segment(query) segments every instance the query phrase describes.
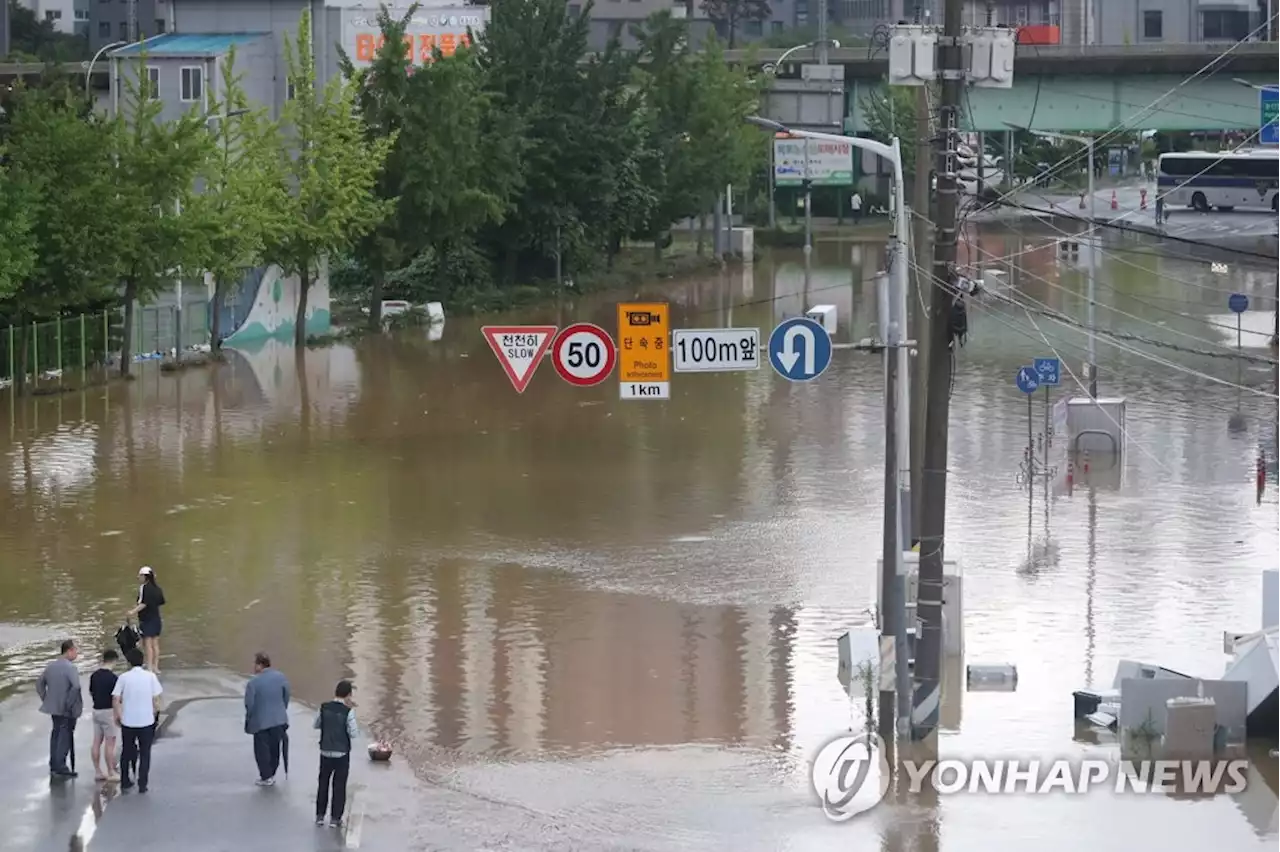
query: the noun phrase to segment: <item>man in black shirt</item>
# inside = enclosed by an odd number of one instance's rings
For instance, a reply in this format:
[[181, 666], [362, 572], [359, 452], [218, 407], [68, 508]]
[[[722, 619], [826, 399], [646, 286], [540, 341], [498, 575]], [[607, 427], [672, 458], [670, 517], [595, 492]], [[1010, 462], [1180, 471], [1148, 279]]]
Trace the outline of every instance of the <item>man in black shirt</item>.
[[[118, 660], [118, 653], [109, 649], [103, 652], [101, 666], [90, 676], [89, 689], [92, 699], [94, 735], [91, 753], [97, 780], [115, 780], [117, 761], [115, 757], [116, 728], [112, 706], [112, 694], [117, 681], [117, 676], [110, 667]], [[100, 755], [107, 770], [101, 769], [99, 761]]]

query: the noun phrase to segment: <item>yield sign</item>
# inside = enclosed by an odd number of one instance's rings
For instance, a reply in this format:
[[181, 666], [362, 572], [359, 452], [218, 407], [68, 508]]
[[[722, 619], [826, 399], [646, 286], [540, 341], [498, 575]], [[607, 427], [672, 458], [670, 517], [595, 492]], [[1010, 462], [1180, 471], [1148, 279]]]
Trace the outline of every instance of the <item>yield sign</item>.
[[556, 326], [486, 326], [481, 329], [488, 343], [517, 392], [522, 393], [526, 389], [551, 342], [557, 330]]

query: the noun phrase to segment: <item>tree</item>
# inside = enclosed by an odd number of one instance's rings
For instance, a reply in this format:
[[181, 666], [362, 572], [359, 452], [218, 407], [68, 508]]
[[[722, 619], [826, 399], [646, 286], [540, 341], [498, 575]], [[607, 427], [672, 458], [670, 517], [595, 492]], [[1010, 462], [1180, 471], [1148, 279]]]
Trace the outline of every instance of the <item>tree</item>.
[[[370, 142], [390, 137], [403, 129], [410, 82], [414, 72], [413, 49], [404, 43], [409, 23], [419, 7], [415, 2], [400, 19], [393, 18], [385, 5], [380, 7], [377, 17], [382, 42], [370, 66], [358, 70], [345, 51], [340, 48], [340, 67], [357, 92], [355, 101], [364, 125], [365, 137]], [[382, 326], [381, 307], [387, 272], [401, 267], [412, 255], [416, 227], [402, 213], [404, 205], [399, 196], [405, 177], [405, 171], [413, 161], [413, 153], [401, 137], [388, 153], [386, 162], [378, 177], [375, 190], [378, 197], [388, 204], [388, 214], [357, 243], [355, 253], [372, 277], [368, 310], [369, 328], [377, 330]]]
[[25, 187], [10, 173], [10, 169], [4, 165], [5, 151], [0, 147], [0, 303], [7, 299], [29, 278], [37, 260], [33, 216], [33, 200]]
[[735, 48], [738, 28], [745, 22], [754, 21], [763, 22], [771, 16], [771, 8], [767, 0], [702, 0], [701, 8], [723, 38], [727, 39], [729, 49]]
[[201, 266], [215, 282], [210, 332], [213, 349], [221, 346], [221, 315], [226, 296], [244, 275], [245, 270], [261, 263], [264, 248], [284, 226], [284, 211], [288, 202], [279, 156], [279, 128], [261, 108], [251, 110], [234, 68], [235, 52], [233, 47], [222, 64], [221, 100], [212, 99], [209, 108], [213, 147], [202, 174], [203, 191], [193, 197], [183, 216], [190, 216], [192, 226], [202, 231], [203, 260]]
[[[886, 85], [870, 92], [861, 99], [861, 106], [866, 116], [866, 123], [872, 137], [888, 145], [894, 136], [898, 137], [904, 149], [903, 165], [904, 174], [908, 179], [914, 176], [915, 158], [906, 153], [917, 135], [917, 91], [915, 87]], [[936, 102], [936, 91], [931, 91], [931, 102]]]
[[485, 242], [501, 260], [503, 282], [514, 283], [518, 269], [527, 274], [547, 276], [560, 245], [571, 263], [597, 256], [617, 224], [602, 213], [628, 183], [637, 136], [627, 127], [634, 119], [626, 108], [633, 59], [617, 49], [616, 40], [604, 52], [585, 59], [590, 5], [578, 16], [569, 15], [562, 0], [531, 0], [508, 6], [495, 17], [478, 40], [479, 63], [496, 112], [519, 125], [522, 141], [520, 153], [523, 177], [509, 217], [486, 231]]
[[102, 208], [114, 191], [109, 125], [83, 120], [81, 94], [73, 87], [59, 84], [35, 90], [17, 89], [4, 128], [5, 171], [0, 181], [0, 233], [0, 287], [4, 312], [19, 329], [18, 363], [13, 366], [16, 390], [23, 393], [28, 366], [28, 334], [32, 321], [52, 317], [105, 295], [105, 284], [115, 280], [115, 259], [111, 246], [119, 224]]
[[652, 143], [660, 153], [661, 169], [650, 173], [650, 179], [659, 191], [648, 229], [659, 246], [661, 233], [674, 221], [708, 211], [726, 184], [744, 185], [765, 156], [767, 137], [743, 121], [755, 108], [759, 95], [759, 83], [726, 63], [718, 41], [711, 38], [700, 52], [689, 49], [685, 23], [664, 12], [654, 15], [636, 34], [641, 46], [642, 71], [639, 76], [652, 121]]
[[306, 321], [309, 291], [323, 261], [348, 248], [382, 222], [392, 205], [375, 194], [376, 184], [396, 136], [368, 139], [356, 110], [356, 88], [350, 81], [335, 75], [322, 90], [317, 91], [309, 12], [303, 12], [293, 43], [286, 42], [286, 64], [294, 96], [286, 105], [284, 118], [288, 133], [277, 150], [285, 181], [280, 185], [288, 191], [283, 228], [269, 239], [264, 256], [279, 265], [284, 274], [299, 277], [295, 339], [300, 352], [306, 341]]
[[123, 290], [124, 316], [120, 357], [120, 376], [130, 375], [135, 305], [147, 302], [185, 270], [199, 269], [209, 253], [204, 241], [209, 235], [197, 216], [181, 215], [190, 206], [195, 180], [206, 167], [213, 148], [206, 116], [194, 109], [173, 121], [160, 121], [163, 103], [155, 97], [145, 67], [145, 54], [126, 77], [126, 96], [122, 111], [111, 123], [111, 153], [115, 167], [107, 172], [115, 179], [112, 191], [107, 194], [101, 212], [115, 224], [111, 241]]
[[39, 18], [34, 10], [16, 0], [1, 0], [9, 5], [10, 50], [13, 58], [28, 57], [47, 62], [66, 62], [90, 58], [87, 38], [58, 32], [51, 21]]

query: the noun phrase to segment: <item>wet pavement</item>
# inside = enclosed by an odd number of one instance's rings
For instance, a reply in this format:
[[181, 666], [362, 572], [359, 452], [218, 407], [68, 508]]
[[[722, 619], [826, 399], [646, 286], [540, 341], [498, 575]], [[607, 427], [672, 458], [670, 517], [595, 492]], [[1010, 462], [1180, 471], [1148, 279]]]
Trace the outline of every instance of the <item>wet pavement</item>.
[[[268, 650], [304, 700], [323, 701], [339, 677], [355, 677], [364, 725], [394, 740], [409, 772], [388, 776], [390, 810], [366, 821], [364, 848], [486, 849], [990, 850], [1275, 849], [1275, 760], [1260, 756], [1249, 798], [969, 797], [898, 801], [844, 826], [828, 824], [811, 794], [808, 760], [857, 718], [835, 677], [835, 637], [868, 621], [880, 539], [883, 457], [881, 363], [845, 349], [816, 383], [791, 385], [770, 373], [676, 376], [670, 403], [619, 402], [616, 383], [573, 389], [544, 364], [523, 396], [513, 392], [472, 320], [449, 319], [438, 339], [424, 332], [305, 352], [302, 374], [289, 346], [235, 353], [222, 368], [167, 375], [145, 367], [131, 385], [0, 406], [0, 450], [7, 482], [0, 495], [0, 689], [27, 689], [61, 636], [76, 635], [89, 650], [118, 627], [139, 564], [155, 565], [165, 592], [166, 679], [189, 667], [246, 668], [256, 650]], [[1259, 502], [1253, 475], [1258, 448], [1276, 451], [1275, 368], [1158, 349], [1160, 361], [1099, 342], [1102, 390], [1127, 397], [1128, 452], [1120, 465], [1079, 476], [1073, 490], [1019, 486], [1027, 404], [1012, 383], [1018, 367], [1053, 347], [1077, 371], [1086, 346], [1079, 330], [983, 301], [974, 307], [953, 394], [947, 554], [966, 567], [966, 660], [949, 660], [943, 706], [943, 754], [1111, 755], [1112, 743], [1071, 723], [1071, 690], [1108, 684], [1119, 659], [1139, 659], [1210, 677], [1223, 671], [1222, 633], [1258, 627], [1261, 571], [1280, 553], [1274, 477]], [[640, 291], [671, 302], [674, 327], [770, 327], [818, 302], [837, 305], [842, 341], [872, 334], [879, 246], [830, 240], [818, 243], [809, 276], [797, 252], [767, 255], [750, 268]], [[1099, 265], [1099, 325], [1204, 347], [1232, 348], [1218, 327], [1227, 293], [1246, 291], [1261, 312], [1275, 308], [1275, 272], [1237, 263], [1220, 275], [1205, 262], [1117, 241]], [[1051, 228], [1023, 221], [1003, 230], [970, 228], [965, 251], [1015, 264], [1007, 277], [1017, 293], [1075, 317], [1083, 313], [1081, 268], [1055, 257]], [[251, 754], [237, 717], [219, 728], [208, 700], [179, 713], [213, 738], [217, 781], [186, 776], [187, 807], [253, 801]], [[21, 743], [33, 706], [0, 704], [0, 747], [33, 771], [13, 789], [39, 828], [64, 825], [89, 806], [88, 783], [63, 816], [43, 774], [43, 736]], [[484, 321], [616, 324], [616, 307], [605, 295]], [[964, 692], [963, 662], [1017, 664], [1016, 693]], [[309, 831], [310, 769], [288, 783], [286, 831]]]

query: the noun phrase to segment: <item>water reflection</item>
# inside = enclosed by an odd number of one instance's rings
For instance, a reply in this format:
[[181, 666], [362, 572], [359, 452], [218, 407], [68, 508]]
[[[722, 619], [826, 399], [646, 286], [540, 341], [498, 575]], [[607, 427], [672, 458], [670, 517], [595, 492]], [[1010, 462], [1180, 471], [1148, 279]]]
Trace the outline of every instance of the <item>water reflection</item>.
[[[1175, 849], [1271, 847], [1226, 799], [1204, 803], [1041, 800], [903, 800], [861, 828], [825, 826], [809, 795], [806, 761], [823, 742], [858, 721], [835, 678], [834, 637], [866, 620], [880, 538], [882, 370], [879, 360], [843, 349], [818, 382], [792, 385], [769, 373], [677, 376], [669, 404], [620, 403], [615, 385], [572, 389], [544, 366], [524, 395], [514, 394], [471, 320], [453, 319], [436, 341], [425, 331], [303, 353], [275, 346], [236, 354], [218, 369], [163, 376], [147, 366], [132, 385], [19, 404], [0, 445], [11, 476], [1, 498], [0, 619], [98, 639], [114, 628], [139, 564], [156, 565], [169, 598], [165, 648], [183, 662], [247, 668], [253, 652], [266, 647], [305, 698], [322, 699], [341, 675], [355, 676], [364, 717], [441, 783], [568, 815], [568, 846], [604, 824], [623, 848], [708, 848], [734, 838], [742, 848], [816, 849], [879, 841], [884, 849], [1020, 848], [990, 834], [995, 821], [1051, 850], [1110, 842], [1116, 824]], [[1070, 691], [1109, 678], [1119, 658], [1137, 658], [1212, 676], [1222, 670], [1221, 631], [1254, 628], [1259, 569], [1272, 564], [1279, 544], [1273, 506], [1257, 508], [1252, 475], [1258, 444], [1275, 445], [1275, 403], [1104, 347], [1102, 386], [1128, 398], [1129, 455], [1120, 469], [1075, 469], [1072, 482], [1018, 486], [1027, 410], [1011, 379], [1018, 365], [1043, 352], [1025, 318], [990, 305], [973, 312], [969, 343], [958, 355], [953, 408], [948, 555], [965, 563], [968, 659], [1018, 664], [1017, 693], [964, 693], [963, 659], [948, 662], [942, 711], [945, 749], [1059, 754], [1073, 743]], [[771, 325], [816, 303], [836, 304], [842, 339], [872, 335], [879, 246], [818, 241], [806, 291], [799, 252], [760, 258], [752, 267], [641, 292], [671, 299], [676, 327]], [[1080, 277], [1029, 234], [983, 233], [983, 255], [1017, 256], [1007, 285], [1072, 315], [1081, 310]], [[1152, 271], [1115, 282], [1148, 300], [1185, 298], [1195, 271], [1138, 256]], [[500, 320], [614, 323], [613, 304], [587, 298]], [[0, 678], [28, 679], [47, 647], [24, 643], [6, 655]], [[1177, 354], [1174, 362], [1235, 383], [1234, 365]], [[1077, 362], [1085, 344], [1079, 332], [1053, 328], [1051, 340]], [[1239, 383], [1273, 390], [1273, 374], [1244, 369]]]

